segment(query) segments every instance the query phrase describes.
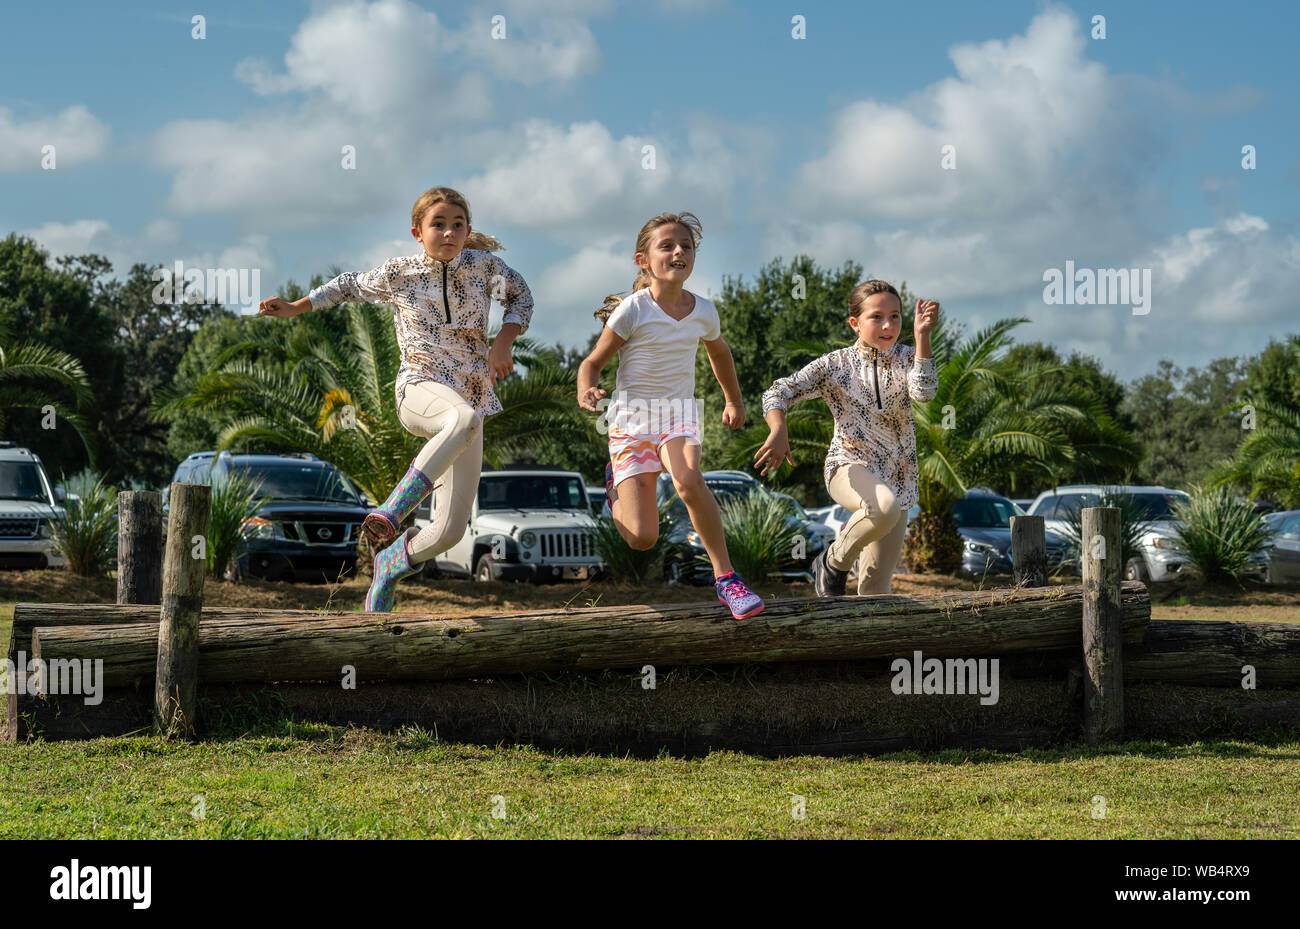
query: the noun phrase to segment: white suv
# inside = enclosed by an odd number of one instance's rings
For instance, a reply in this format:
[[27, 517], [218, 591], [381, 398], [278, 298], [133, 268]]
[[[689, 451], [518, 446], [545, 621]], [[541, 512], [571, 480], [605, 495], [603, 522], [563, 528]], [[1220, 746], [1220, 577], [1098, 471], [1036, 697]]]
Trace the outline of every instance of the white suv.
[[1130, 495], [1147, 516], [1141, 536], [1141, 559], [1135, 558], [1125, 565], [1123, 577], [1127, 580], [1162, 581], [1178, 575], [1192, 565], [1176, 536], [1183, 524], [1172, 516], [1172, 507], [1178, 503], [1185, 503], [1190, 498], [1184, 492], [1157, 485], [1126, 485], [1107, 487], [1100, 484], [1062, 486], [1040, 494], [1029, 509], [1029, 515], [1045, 517], [1045, 530], [1069, 536], [1068, 515], [1084, 507], [1096, 506], [1106, 489]]
[[[436, 571], [472, 578], [477, 581], [586, 579], [598, 575], [604, 563], [596, 552], [592, 535], [594, 523], [583, 477], [575, 471], [535, 467], [483, 472], [466, 532], [455, 546], [431, 559]], [[432, 494], [418, 507], [413, 524], [421, 528], [430, 522]]]
[[66, 567], [66, 562], [52, 540], [52, 521], [65, 515], [64, 503], [66, 496], [62, 489], [53, 489], [39, 457], [27, 449], [10, 442], [0, 442], [0, 566]]

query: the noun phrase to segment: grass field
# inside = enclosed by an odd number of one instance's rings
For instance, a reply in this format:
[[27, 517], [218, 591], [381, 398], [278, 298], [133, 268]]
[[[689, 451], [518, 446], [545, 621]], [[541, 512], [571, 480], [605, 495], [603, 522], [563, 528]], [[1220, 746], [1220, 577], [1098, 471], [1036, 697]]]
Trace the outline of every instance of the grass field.
[[[1300, 739], [1275, 742], [1132, 743], [1100, 751], [946, 752], [865, 757], [763, 759], [724, 751], [698, 759], [637, 759], [446, 743], [419, 729], [387, 734], [267, 718], [194, 745], [171, 744], [146, 736], [0, 747], [0, 838], [173, 837], [640, 837], [1300, 838]], [[423, 582], [406, 586], [398, 608], [455, 614], [527, 607], [691, 600], [710, 595], [708, 589], [549, 586]], [[1263, 588], [1247, 591], [1153, 590], [1154, 616], [1300, 622], [1300, 588]], [[360, 579], [341, 586], [209, 582], [205, 604], [292, 608], [355, 608], [365, 591]], [[14, 601], [112, 601], [112, 581], [88, 584], [60, 572], [0, 572], [0, 637], [7, 638]], [[899, 576], [894, 587], [898, 593], [932, 593], [979, 583]], [[809, 596], [808, 584], [763, 589], [765, 596]]]

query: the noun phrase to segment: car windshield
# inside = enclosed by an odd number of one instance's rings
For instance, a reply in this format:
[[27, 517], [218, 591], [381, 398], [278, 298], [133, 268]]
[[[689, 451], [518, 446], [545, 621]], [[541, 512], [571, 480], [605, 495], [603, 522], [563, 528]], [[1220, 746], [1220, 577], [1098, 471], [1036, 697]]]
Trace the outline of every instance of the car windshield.
[[784, 496], [780, 498], [785, 503], [790, 514], [802, 521], [806, 521], [810, 518], [807, 513], [794, 497]]
[[0, 462], [0, 499], [31, 501], [49, 503], [44, 483], [41, 479], [39, 469], [35, 463], [22, 461]]
[[527, 475], [495, 477], [484, 475], [479, 482], [478, 503], [480, 509], [566, 509], [587, 510], [589, 506], [582, 482], [576, 477], [561, 475]]
[[977, 498], [962, 498], [953, 503], [951, 513], [957, 526], [968, 528], [1009, 528], [1011, 516], [1019, 515], [1015, 506], [1010, 501], [996, 498]]
[[[1166, 493], [1152, 492], [1139, 492], [1129, 494], [1135, 509], [1135, 518], [1140, 521], [1173, 520], [1173, 506], [1189, 499], [1186, 494], [1175, 492]], [[1102, 496], [1096, 493], [1062, 495], [1057, 513], [1057, 519], [1067, 519], [1082, 508], [1102, 506]]]
[[232, 475], [239, 474], [253, 481], [262, 481], [257, 495], [268, 497], [274, 500], [316, 500], [354, 504], [360, 503], [350, 484], [339, 470], [332, 467], [281, 465], [235, 465], [230, 468]]

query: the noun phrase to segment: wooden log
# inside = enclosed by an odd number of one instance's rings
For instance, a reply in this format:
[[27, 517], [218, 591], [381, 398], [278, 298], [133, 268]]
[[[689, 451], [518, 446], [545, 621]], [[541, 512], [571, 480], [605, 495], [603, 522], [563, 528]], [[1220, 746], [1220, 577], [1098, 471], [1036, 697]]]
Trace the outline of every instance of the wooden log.
[[[339, 681], [344, 666], [354, 667], [358, 680], [439, 680], [530, 671], [635, 668], [643, 666], [910, 658], [917, 649], [927, 657], [987, 657], [1008, 654], [1080, 649], [1083, 589], [1073, 586], [964, 592], [923, 599], [890, 596], [772, 600], [760, 616], [738, 623], [716, 602], [546, 611], [530, 614], [438, 618], [425, 614], [355, 613], [304, 619], [262, 618], [253, 610], [238, 618], [206, 618], [200, 629], [201, 677], [204, 682]], [[47, 660], [57, 657], [103, 658], [107, 683], [120, 686], [152, 673], [151, 624], [38, 627], [33, 634], [33, 653]], [[1149, 620], [1150, 600], [1144, 584], [1124, 584], [1120, 613], [1126, 634], [1139, 642]]]
[[1042, 587], [1047, 585], [1048, 567], [1045, 534], [1045, 519], [1041, 516], [1013, 516], [1010, 521], [1013, 580], [1017, 586]]
[[1086, 667], [1084, 701], [1085, 734], [1090, 746], [1121, 739], [1124, 731], [1122, 631], [1121, 620], [1121, 511], [1115, 507], [1085, 507], [1082, 514], [1083, 562], [1083, 654]]
[[1252, 684], [1254, 688], [1300, 687], [1300, 624], [1179, 620], [1163, 620], [1150, 623], [1139, 647], [1125, 646], [1124, 665], [1125, 680], [1243, 688], [1243, 683]]
[[117, 603], [122, 604], [161, 604], [163, 554], [162, 547], [162, 495], [152, 491], [121, 491], [118, 495]]
[[[195, 713], [195, 693], [198, 677], [198, 640], [203, 588], [207, 567], [206, 548], [210, 517], [211, 487], [207, 485], [172, 483], [163, 579], [163, 592], [156, 646], [156, 679], [154, 709], [161, 731], [168, 736], [192, 737]], [[37, 643], [33, 635], [34, 652]]]

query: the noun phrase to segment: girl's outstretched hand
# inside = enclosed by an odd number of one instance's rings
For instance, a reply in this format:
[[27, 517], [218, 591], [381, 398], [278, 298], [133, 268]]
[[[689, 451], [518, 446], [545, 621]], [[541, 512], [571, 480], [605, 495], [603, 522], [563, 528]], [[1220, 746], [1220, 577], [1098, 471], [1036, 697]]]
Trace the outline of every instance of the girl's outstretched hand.
[[743, 426], [746, 420], [746, 414], [743, 403], [727, 403], [724, 409], [722, 418], [724, 426], [734, 430]]
[[277, 296], [273, 296], [259, 303], [259, 315], [264, 315], [285, 318], [298, 315], [293, 305]]
[[578, 402], [581, 408], [594, 412], [600, 412], [597, 405], [598, 401], [606, 396], [606, 391], [598, 387], [592, 387], [578, 395]]
[[787, 433], [782, 429], [771, 431], [765, 442], [755, 454], [755, 468], [761, 467], [760, 474], [765, 477], [771, 471], [779, 470], [783, 462], [787, 462], [793, 467], [794, 463], [790, 453]]
[[940, 303], [933, 301], [922, 301], [918, 297], [914, 320], [914, 327], [916, 335], [928, 334], [933, 328], [937, 321]]

